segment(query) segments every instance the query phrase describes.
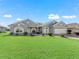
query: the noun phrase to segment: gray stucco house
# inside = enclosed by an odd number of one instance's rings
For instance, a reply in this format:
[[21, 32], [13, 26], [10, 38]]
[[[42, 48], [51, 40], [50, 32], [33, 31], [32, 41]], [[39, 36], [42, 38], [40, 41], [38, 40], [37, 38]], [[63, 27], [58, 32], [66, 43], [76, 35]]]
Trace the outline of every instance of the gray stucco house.
[[10, 30], [14, 35], [17, 34], [23, 35], [24, 32], [27, 32], [28, 34], [32, 34], [30, 33], [35, 34], [46, 34], [50, 33], [55, 34], [66, 34], [67, 32], [67, 28], [65, 23], [64, 22], [60, 22], [52, 21], [45, 24], [41, 24], [33, 22], [32, 20], [27, 19], [25, 20], [19, 21], [14, 23], [10, 25], [9, 24]]
[[33, 34], [40, 33], [41, 35], [42, 31], [42, 26], [41, 25], [34, 22], [28, 19], [26, 20], [19, 21], [10, 25], [9, 24], [10, 30], [11, 32], [15, 34], [18, 34], [23, 35], [24, 32], [27, 32], [28, 34], [33, 33]]
[[78, 34], [79, 36], [79, 24], [77, 23], [69, 23], [71, 24], [67, 24], [67, 28], [69, 28], [67, 30], [68, 34]]

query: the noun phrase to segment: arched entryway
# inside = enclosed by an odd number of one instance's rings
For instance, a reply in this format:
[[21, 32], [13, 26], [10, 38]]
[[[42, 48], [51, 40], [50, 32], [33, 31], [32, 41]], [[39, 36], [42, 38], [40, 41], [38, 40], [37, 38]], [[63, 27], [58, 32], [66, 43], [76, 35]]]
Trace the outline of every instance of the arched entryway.
[[71, 34], [72, 32], [71, 28], [70, 30], [69, 28], [67, 31], [67, 34]]
[[34, 30], [32, 30], [32, 34], [36, 34], [36, 31]]

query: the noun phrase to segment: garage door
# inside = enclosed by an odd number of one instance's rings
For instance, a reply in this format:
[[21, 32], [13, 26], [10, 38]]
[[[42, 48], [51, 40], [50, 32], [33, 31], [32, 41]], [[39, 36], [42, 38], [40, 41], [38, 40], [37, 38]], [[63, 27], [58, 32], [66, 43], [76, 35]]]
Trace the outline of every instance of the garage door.
[[67, 33], [67, 29], [55, 29], [54, 32], [54, 34], [66, 34]]

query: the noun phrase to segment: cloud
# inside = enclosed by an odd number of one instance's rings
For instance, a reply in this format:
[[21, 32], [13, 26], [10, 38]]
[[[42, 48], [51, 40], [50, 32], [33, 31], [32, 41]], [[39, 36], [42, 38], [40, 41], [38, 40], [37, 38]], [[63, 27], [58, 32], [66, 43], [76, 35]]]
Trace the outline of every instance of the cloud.
[[15, 19], [18, 21], [19, 21], [23, 20], [20, 18]]
[[12, 15], [10, 14], [6, 14], [2, 16], [5, 18], [12, 18]]
[[56, 20], [60, 19], [60, 16], [56, 14], [49, 14], [48, 17], [49, 20]]
[[77, 16], [75, 15], [71, 15], [73, 16], [62, 16], [62, 18], [70, 19], [77, 18]]

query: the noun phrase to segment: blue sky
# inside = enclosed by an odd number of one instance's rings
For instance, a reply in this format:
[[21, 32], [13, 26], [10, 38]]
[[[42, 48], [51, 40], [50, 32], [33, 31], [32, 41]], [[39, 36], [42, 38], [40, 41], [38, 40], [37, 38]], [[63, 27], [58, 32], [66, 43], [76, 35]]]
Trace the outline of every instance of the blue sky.
[[36, 22], [40, 22], [44, 23], [54, 19], [58, 21], [64, 21], [66, 23], [78, 22], [79, 24], [79, 0], [0, 0], [0, 23], [6, 24], [7, 25], [22, 19], [27, 19], [28, 18]]

